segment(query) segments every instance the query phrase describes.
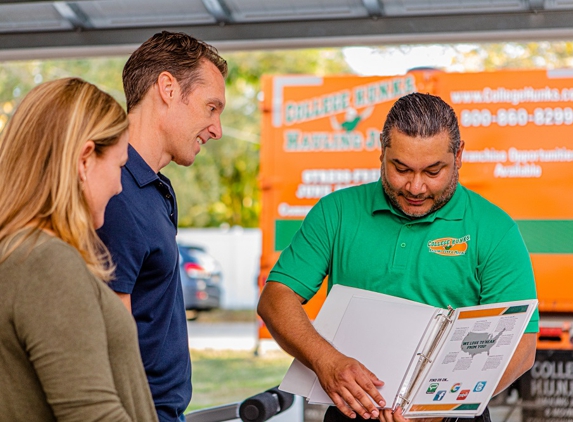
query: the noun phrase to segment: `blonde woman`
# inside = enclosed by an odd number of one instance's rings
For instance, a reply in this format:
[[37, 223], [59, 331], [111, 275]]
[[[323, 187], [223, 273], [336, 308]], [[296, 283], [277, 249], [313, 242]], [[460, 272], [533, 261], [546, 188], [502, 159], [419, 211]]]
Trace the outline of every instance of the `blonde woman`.
[[103, 225], [104, 211], [109, 199], [121, 191], [121, 168], [127, 160], [127, 116], [114, 99], [91, 84], [74, 77], [45, 83], [34, 88], [23, 100], [0, 137], [0, 421], [157, 421], [156, 414], [139, 353], [135, 323], [119, 299], [105, 283], [111, 278], [112, 267], [109, 254], [96, 235], [95, 229]]

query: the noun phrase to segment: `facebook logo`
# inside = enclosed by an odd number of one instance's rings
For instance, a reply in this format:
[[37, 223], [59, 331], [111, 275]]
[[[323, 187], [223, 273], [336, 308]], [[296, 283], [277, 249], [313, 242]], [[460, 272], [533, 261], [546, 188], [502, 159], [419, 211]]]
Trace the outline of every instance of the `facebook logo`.
[[475, 392], [481, 392], [484, 388], [486, 384], [486, 381], [481, 381], [477, 382], [473, 390]]
[[437, 393], [433, 399], [433, 401], [441, 401], [445, 395], [446, 394], [446, 390], [441, 390], [437, 392]]

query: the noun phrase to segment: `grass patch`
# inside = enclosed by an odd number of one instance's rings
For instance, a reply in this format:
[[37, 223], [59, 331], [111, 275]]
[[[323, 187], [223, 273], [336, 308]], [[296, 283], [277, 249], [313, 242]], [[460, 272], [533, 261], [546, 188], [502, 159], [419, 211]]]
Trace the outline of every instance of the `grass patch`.
[[191, 350], [192, 366], [193, 397], [187, 411], [189, 411], [238, 402], [275, 386], [280, 383], [293, 359], [282, 351], [268, 352], [261, 356], [255, 356], [251, 351], [237, 351]]

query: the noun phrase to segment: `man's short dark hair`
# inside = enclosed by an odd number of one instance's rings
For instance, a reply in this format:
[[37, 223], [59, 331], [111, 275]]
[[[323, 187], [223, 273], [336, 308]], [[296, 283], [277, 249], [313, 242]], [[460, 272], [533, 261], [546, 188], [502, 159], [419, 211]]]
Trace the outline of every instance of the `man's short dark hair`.
[[425, 138], [434, 136], [445, 131], [449, 134], [450, 144], [450, 152], [456, 154], [460, 146], [461, 139], [457, 117], [452, 107], [445, 102], [440, 97], [428, 94], [418, 93], [412, 93], [398, 99], [392, 107], [387, 116], [381, 135], [382, 149], [389, 147], [391, 143], [390, 132], [395, 128], [400, 132], [410, 137], [420, 137]]
[[198, 78], [199, 70], [202, 60], [207, 60], [214, 64], [225, 78], [228, 70], [226, 61], [220, 56], [214, 47], [202, 41], [196, 39], [184, 33], [175, 33], [163, 31], [154, 35], [146, 41], [130, 56], [123, 69], [123, 82], [128, 112], [138, 105], [150, 88], [156, 81], [161, 72], [166, 71], [170, 73], [176, 78], [182, 89], [183, 99], [187, 96], [196, 83], [200, 82]]

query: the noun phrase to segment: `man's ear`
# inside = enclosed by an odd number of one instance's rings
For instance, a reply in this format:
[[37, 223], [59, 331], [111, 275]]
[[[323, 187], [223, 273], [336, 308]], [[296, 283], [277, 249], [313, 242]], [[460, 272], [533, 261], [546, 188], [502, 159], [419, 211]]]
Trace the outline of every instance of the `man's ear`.
[[157, 82], [157, 86], [159, 91], [159, 95], [165, 103], [170, 103], [176, 96], [176, 90], [178, 89], [178, 85], [177, 81], [173, 75], [166, 71], [162, 71], [158, 77]]
[[85, 143], [80, 152], [80, 155], [78, 161], [78, 175], [81, 182], [83, 182], [87, 179], [88, 169], [90, 165], [91, 161], [95, 155], [95, 143], [90, 140]]
[[461, 168], [462, 164], [462, 156], [465, 144], [463, 140], [460, 140], [460, 144], [455, 158], [456, 165], [458, 169]]
[[379, 159], [380, 157], [380, 159], [381, 164], [384, 160], [386, 147], [384, 147], [382, 146], [380, 155]]

